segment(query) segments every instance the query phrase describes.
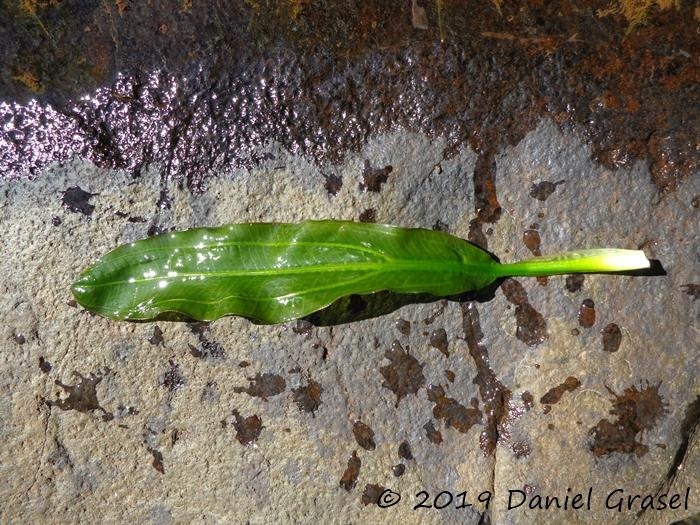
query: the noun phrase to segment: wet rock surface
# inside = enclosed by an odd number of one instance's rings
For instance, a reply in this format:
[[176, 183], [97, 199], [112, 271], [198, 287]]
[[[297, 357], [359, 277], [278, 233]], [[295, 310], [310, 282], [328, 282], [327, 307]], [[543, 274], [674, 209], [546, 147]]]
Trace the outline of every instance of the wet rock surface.
[[[59, 2], [2, 4], [0, 82], [0, 241], [5, 250], [0, 261], [0, 386], [0, 464], [12, 468], [0, 476], [0, 521], [72, 521], [195, 522], [352, 521], [380, 523], [668, 523], [698, 512], [698, 385], [691, 363], [697, 358], [697, 201], [698, 42], [691, 5], [661, 7], [635, 14], [605, 3], [582, 10], [573, 3], [474, 4], [467, 10], [456, 3], [236, 2], [222, 6], [179, 3], [107, 2], [97, 5]], [[247, 221], [296, 221], [310, 218], [360, 219], [448, 231], [487, 247], [504, 262], [578, 247], [642, 247], [663, 265], [666, 275], [564, 277], [506, 280], [488, 296], [437, 301], [433, 298], [352, 297], [338, 305], [331, 324], [308, 320], [263, 327], [235, 317], [210, 323], [117, 323], [83, 312], [70, 297], [70, 284], [82, 269], [115, 245], [173, 229]], [[689, 509], [609, 511], [604, 496], [619, 487], [627, 494], [691, 493]], [[528, 496], [567, 496], [566, 488], [593, 495], [591, 511], [506, 509], [509, 488]], [[431, 509], [414, 510], [420, 490], [428, 493]], [[396, 493], [403, 499], [391, 508], [379, 508]], [[461, 491], [472, 507], [457, 508]], [[488, 509], [480, 495], [493, 493]]]

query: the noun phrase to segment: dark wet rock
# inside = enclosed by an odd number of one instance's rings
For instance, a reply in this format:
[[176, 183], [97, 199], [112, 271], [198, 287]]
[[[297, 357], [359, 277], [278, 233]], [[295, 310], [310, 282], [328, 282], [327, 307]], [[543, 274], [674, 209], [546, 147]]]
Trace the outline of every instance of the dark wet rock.
[[512, 396], [512, 392], [502, 384], [490, 366], [488, 350], [483, 343], [483, 335], [476, 303], [469, 302], [462, 304], [463, 329], [470, 355], [476, 366], [477, 374], [473, 381], [478, 386], [483, 406], [482, 412], [484, 429], [480, 437], [480, 445], [483, 452], [487, 456], [493, 454], [498, 443], [501, 426], [508, 419], [508, 406]]
[[671, 465], [666, 475], [666, 480], [669, 485], [672, 484], [678, 474], [682, 469], [683, 464], [691, 449], [693, 440], [700, 429], [700, 395], [696, 395], [694, 399], [687, 405], [681, 425], [680, 432], [681, 441], [677, 448]]

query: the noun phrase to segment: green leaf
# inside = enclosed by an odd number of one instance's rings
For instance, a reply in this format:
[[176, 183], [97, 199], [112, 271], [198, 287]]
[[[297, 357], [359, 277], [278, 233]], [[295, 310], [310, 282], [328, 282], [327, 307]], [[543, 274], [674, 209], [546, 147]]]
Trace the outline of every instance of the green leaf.
[[149, 320], [168, 313], [176, 313], [198, 320], [211, 321], [227, 315], [239, 315], [265, 323], [277, 323], [300, 318], [316, 311], [347, 295], [371, 293], [384, 290], [401, 293], [430, 293], [437, 296], [447, 296], [485, 287], [500, 277], [521, 275], [534, 276], [581, 272], [618, 271], [649, 267], [649, 262], [640, 250], [591, 250], [509, 264], [499, 264], [486, 252], [462, 239], [437, 231], [341, 221], [309, 221], [298, 224], [259, 223], [237, 224], [215, 228], [200, 228], [165, 234], [120, 246], [107, 254], [92, 267], [83, 272], [72, 288], [76, 300], [86, 309], [112, 319], [123, 320]]

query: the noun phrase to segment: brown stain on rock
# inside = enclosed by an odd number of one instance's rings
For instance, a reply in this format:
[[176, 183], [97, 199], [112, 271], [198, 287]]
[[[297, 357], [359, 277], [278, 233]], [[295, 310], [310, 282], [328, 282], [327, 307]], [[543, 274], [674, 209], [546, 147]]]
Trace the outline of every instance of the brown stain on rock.
[[392, 165], [388, 165], [382, 168], [373, 168], [367, 158], [364, 162], [363, 170], [359, 178], [359, 187], [362, 192], [373, 192], [377, 193], [381, 191], [382, 185], [387, 182], [389, 175], [393, 169]]
[[690, 296], [694, 301], [700, 298], [700, 284], [694, 284], [688, 283], [690, 284], [685, 284], [681, 286], [683, 292]]
[[43, 356], [39, 356], [39, 368], [43, 374], [49, 374], [52, 369], [52, 366], [50, 362], [46, 360]]
[[218, 359], [224, 358], [226, 353], [224, 347], [216, 341], [209, 340], [210, 323], [204, 322], [192, 322], [187, 324], [191, 332], [196, 335], [199, 341], [200, 345], [198, 348], [190, 345], [191, 353], [197, 357], [205, 358]]
[[564, 382], [557, 386], [552, 388], [543, 395], [540, 400], [540, 403], [544, 405], [550, 405], [558, 403], [565, 392], [572, 392], [580, 387], [581, 383], [578, 379], [572, 376], [568, 376]]
[[368, 208], [361, 212], [358, 218], [359, 222], [368, 223], [376, 223], [376, 208]]
[[361, 499], [361, 502], [366, 506], [371, 504], [375, 505], [379, 502], [379, 498], [386, 488], [377, 484], [367, 484], [364, 489]]
[[410, 445], [407, 441], [403, 441], [398, 448], [398, 456], [403, 459], [410, 460], [414, 459], [411, 449]]
[[438, 328], [440, 329], [433, 330], [430, 335], [430, 345], [434, 348], [438, 349], [445, 357], [449, 357], [448, 345], [448, 341], [447, 334], [444, 328]]
[[385, 357], [390, 360], [390, 364], [380, 368], [380, 372], [384, 379], [383, 386], [393, 391], [397, 399], [395, 405], [397, 407], [402, 398], [410, 394], [417, 394], [418, 390], [425, 384], [425, 377], [423, 374], [423, 365], [405, 350], [396, 339], [392, 344], [390, 350], [385, 352]]
[[308, 383], [292, 390], [294, 400], [300, 411], [310, 413], [314, 416], [322, 403], [321, 396], [323, 392], [323, 388], [319, 383], [312, 379], [309, 379]]
[[534, 400], [534, 396], [528, 391], [526, 391], [521, 394], [521, 400], [523, 401], [523, 405], [525, 409], [526, 410], [530, 410], [533, 406]]
[[532, 452], [532, 448], [530, 444], [524, 441], [514, 442], [511, 446], [511, 448], [517, 460], [528, 456]]
[[185, 380], [179, 369], [179, 364], [175, 363], [171, 358], [169, 361], [169, 369], [161, 375], [160, 384], [168, 389], [172, 393], [180, 389], [185, 384]]
[[667, 414], [667, 405], [659, 393], [660, 383], [650, 386], [647, 380], [646, 385], [634, 386], [627, 388], [619, 395], [606, 386], [607, 391], [613, 395], [611, 414], [617, 418], [612, 421], [606, 418], [600, 420], [589, 432], [591, 439], [589, 448], [594, 455], [598, 457], [614, 453], [633, 454], [640, 457], [648, 453], [648, 446], [637, 440], [636, 436], [654, 428], [658, 421]]
[[508, 406], [513, 394], [498, 379], [490, 366], [488, 351], [483, 342], [483, 334], [481, 329], [478, 310], [475, 302], [466, 302], [461, 305], [463, 322], [463, 328], [470, 355], [478, 372], [472, 382], [478, 386], [483, 405], [483, 421], [484, 429], [480, 437], [480, 445], [484, 455], [488, 456], [494, 452], [508, 415]]
[[325, 182], [324, 187], [329, 195], [334, 196], [341, 190], [343, 183], [342, 178], [336, 175], [324, 175]]
[[[109, 421], [114, 418], [113, 414], [101, 407], [97, 398], [96, 386], [102, 381], [104, 375], [98, 375], [91, 373], [86, 378], [75, 370], [72, 375], [78, 378], [78, 382], [73, 385], [67, 385], [56, 379], [55, 384], [64, 390], [68, 397], [64, 399], [48, 400], [44, 400], [45, 404], [50, 407], [56, 407], [64, 411], [69, 410], [75, 410], [79, 412], [86, 413], [96, 410], [102, 412], [102, 417], [103, 421]], [[105, 373], [110, 372], [107, 369]]]
[[162, 345], [164, 341], [163, 333], [159, 326], [155, 324], [153, 331], [153, 335], [147, 339], [151, 345], [158, 346]]
[[555, 191], [557, 186], [564, 183], [564, 180], [561, 180], [557, 182], [546, 181], [542, 181], [538, 183], [533, 183], [530, 188], [530, 196], [538, 200], [543, 202], [547, 200]]
[[370, 451], [375, 450], [376, 446], [374, 439], [374, 431], [367, 425], [361, 421], [358, 420], [354, 422], [352, 432], [359, 446], [366, 450]]
[[617, 352], [621, 344], [622, 338], [622, 333], [620, 327], [614, 323], [610, 323], [601, 330], [603, 350], [607, 352]]
[[517, 327], [515, 336], [520, 340], [529, 346], [535, 346], [540, 344], [548, 338], [546, 322], [543, 316], [533, 308], [529, 302], [527, 293], [520, 282], [511, 278], [504, 280], [501, 285], [501, 289], [506, 299], [516, 306], [515, 311], [516, 323]]
[[309, 321], [305, 319], [297, 319], [292, 327], [292, 331], [296, 334], [304, 336], [305, 339], [309, 339], [313, 332], [314, 325]]
[[246, 393], [251, 396], [260, 398], [266, 401], [271, 397], [278, 395], [284, 391], [286, 387], [286, 381], [282, 376], [271, 373], [258, 373], [253, 377], [247, 378], [249, 382], [248, 387], [234, 387], [233, 391], [237, 393]]
[[442, 443], [443, 439], [442, 435], [440, 431], [436, 429], [432, 421], [428, 421], [423, 427], [426, 433], [428, 440], [435, 444], [439, 444]]
[[446, 427], [450, 426], [462, 433], [466, 433], [474, 425], [481, 422], [481, 411], [476, 408], [466, 408], [453, 398], [446, 396], [444, 389], [439, 385], [431, 385], [428, 389], [428, 399], [436, 405], [433, 408], [433, 416], [439, 420], [443, 420]]
[[155, 470], [164, 475], [165, 471], [163, 461], [163, 456], [161, 452], [156, 449], [151, 447], [147, 447], [148, 452], [151, 454], [153, 458], [152, 465]]
[[579, 292], [582, 288], [585, 280], [585, 276], [581, 274], [573, 274], [575, 275], [570, 275], [566, 277], [565, 282], [565, 287], [569, 292], [574, 293]]
[[581, 327], [586, 328], [591, 328], [595, 324], [596, 316], [594, 301], [589, 298], [583, 300], [579, 308], [578, 315], [578, 322]]
[[527, 229], [523, 234], [523, 242], [528, 249], [533, 255], [537, 256], [541, 256], [541, 239], [539, 233], [537, 229]]
[[[236, 432], [236, 438], [242, 446], [251, 446], [256, 442], [264, 428], [261, 417], [255, 414], [245, 417], [240, 414], [238, 410], [234, 409], [230, 413], [233, 418], [231, 425]], [[222, 420], [222, 426], [226, 426], [227, 420]]]
[[348, 461], [347, 466], [340, 479], [339, 485], [347, 491], [351, 491], [356, 485], [361, 466], [361, 461], [357, 454], [354, 450]]
[[401, 334], [405, 336], [409, 336], [411, 332], [411, 323], [404, 319], [397, 319], [394, 324], [397, 329]]

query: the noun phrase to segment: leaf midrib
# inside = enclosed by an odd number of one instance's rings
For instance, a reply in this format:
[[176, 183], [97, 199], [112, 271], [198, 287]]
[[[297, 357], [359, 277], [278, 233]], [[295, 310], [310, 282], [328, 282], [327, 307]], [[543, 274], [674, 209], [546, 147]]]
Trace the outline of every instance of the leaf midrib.
[[105, 282], [95, 284], [81, 283], [80, 286], [95, 288], [106, 287], [124, 284], [141, 284], [156, 281], [200, 276], [229, 278], [261, 276], [278, 277], [316, 273], [344, 273], [360, 271], [379, 273], [398, 271], [426, 271], [445, 272], [453, 274], [473, 274], [478, 267], [483, 270], [494, 265], [487, 263], [459, 262], [453, 261], [419, 260], [415, 261], [368, 262], [317, 264], [283, 268], [232, 270], [221, 271], [179, 272], [174, 276], [163, 275], [145, 278], [134, 279], [133, 281], [125, 280]]

